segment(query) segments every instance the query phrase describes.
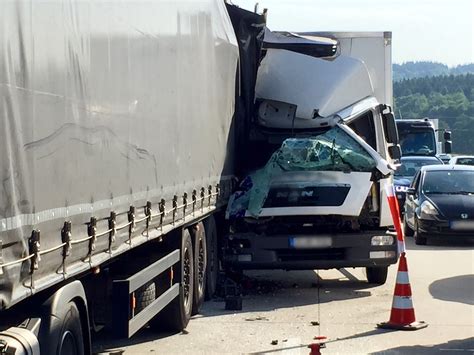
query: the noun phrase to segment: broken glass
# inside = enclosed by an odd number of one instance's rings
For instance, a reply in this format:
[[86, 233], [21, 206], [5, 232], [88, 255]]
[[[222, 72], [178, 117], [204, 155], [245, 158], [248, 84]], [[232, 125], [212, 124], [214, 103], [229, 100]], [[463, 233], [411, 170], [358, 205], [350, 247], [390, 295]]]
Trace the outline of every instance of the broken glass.
[[246, 177], [242, 182], [238, 190], [231, 198], [228, 205], [227, 216], [232, 219], [244, 217], [247, 211], [255, 218], [259, 215], [269, 192], [272, 180], [275, 176], [290, 171], [318, 171], [371, 172], [376, 166], [376, 161], [358, 142], [337, 125], [325, 133], [314, 137], [302, 138], [290, 138], [285, 140], [279, 149], [275, 151], [265, 166]]

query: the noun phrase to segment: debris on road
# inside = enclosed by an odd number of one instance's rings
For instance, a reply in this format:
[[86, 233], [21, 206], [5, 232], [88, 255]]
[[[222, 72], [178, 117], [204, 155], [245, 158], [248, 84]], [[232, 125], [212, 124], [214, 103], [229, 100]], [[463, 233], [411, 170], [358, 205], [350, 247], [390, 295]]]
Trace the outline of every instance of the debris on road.
[[318, 326], [321, 324], [317, 321], [311, 321], [311, 325], [314, 326]]
[[246, 318], [245, 321], [269, 321], [269, 319], [265, 317], [261, 316], [257, 316], [257, 317], [250, 318]]
[[278, 345], [278, 340], [272, 340], [271, 343], [271, 345]]

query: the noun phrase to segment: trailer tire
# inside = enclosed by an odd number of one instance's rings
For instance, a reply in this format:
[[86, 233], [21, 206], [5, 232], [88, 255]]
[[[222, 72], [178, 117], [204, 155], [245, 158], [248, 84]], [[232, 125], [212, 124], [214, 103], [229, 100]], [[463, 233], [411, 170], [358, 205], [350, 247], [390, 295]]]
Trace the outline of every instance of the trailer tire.
[[179, 295], [172, 301], [155, 317], [149, 323], [150, 327], [157, 330], [178, 331], [185, 329], [188, 324], [192, 314], [193, 295], [194, 273], [193, 251], [192, 240], [188, 229], [183, 229], [181, 237], [180, 254], [180, 266], [175, 272], [176, 276], [180, 282]]
[[386, 282], [388, 273], [388, 266], [384, 266], [380, 267], [366, 267], [366, 271], [367, 277], [368, 282], [372, 284], [382, 285]]
[[194, 263], [194, 281], [193, 304], [192, 314], [198, 314], [202, 305], [204, 302], [206, 285], [207, 269], [207, 253], [206, 234], [203, 223], [201, 221], [190, 229], [193, 241]]
[[205, 294], [205, 299], [209, 300], [215, 295], [217, 287], [217, 283], [219, 271], [219, 265], [217, 229], [215, 220], [213, 216], [209, 216], [204, 222], [205, 233], [206, 237], [207, 251], [206, 283]]
[[151, 281], [139, 288], [135, 291], [135, 296], [136, 304], [135, 313], [138, 313], [152, 303], [156, 298], [156, 291], [155, 282]]
[[75, 302], [72, 301], [68, 303], [61, 327], [60, 336], [57, 349], [57, 355], [81, 355], [85, 353], [81, 320], [80, 313], [78, 308]]

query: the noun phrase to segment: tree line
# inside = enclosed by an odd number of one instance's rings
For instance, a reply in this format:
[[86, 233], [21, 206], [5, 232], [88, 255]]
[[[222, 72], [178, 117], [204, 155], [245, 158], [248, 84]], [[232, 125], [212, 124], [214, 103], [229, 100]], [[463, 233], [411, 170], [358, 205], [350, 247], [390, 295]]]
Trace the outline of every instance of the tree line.
[[401, 64], [393, 64], [393, 81], [399, 81], [405, 79], [409, 79], [413, 78], [430, 76], [451, 75], [459, 75], [471, 73], [474, 73], [474, 63], [455, 66], [456, 67], [449, 67], [446, 65], [441, 63], [425, 61], [421, 61], [419, 62], [408, 62]]
[[445, 75], [426, 77], [417, 77], [409, 79], [404, 79], [394, 82], [394, 108], [397, 118], [426, 118], [439, 119], [439, 127], [452, 130], [453, 153], [460, 154], [474, 154], [474, 73], [455, 75]]

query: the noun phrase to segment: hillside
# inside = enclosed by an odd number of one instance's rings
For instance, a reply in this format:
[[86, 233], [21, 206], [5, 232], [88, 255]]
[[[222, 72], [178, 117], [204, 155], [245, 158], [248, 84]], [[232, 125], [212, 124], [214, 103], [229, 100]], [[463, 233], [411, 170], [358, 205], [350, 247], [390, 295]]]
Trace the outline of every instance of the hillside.
[[474, 63], [456, 66], [451, 68], [444, 64], [433, 62], [429, 62], [424, 61], [420, 62], [408, 62], [401, 64], [393, 64], [393, 77], [394, 81], [399, 81], [405, 79], [409, 79], [423, 77], [446, 75], [461, 75], [470, 73], [474, 73]]
[[405, 79], [394, 83], [394, 95], [395, 101], [394, 108], [397, 117], [410, 118], [421, 118], [425, 117], [434, 118], [438, 118], [440, 122], [440, 128], [447, 128], [451, 130], [453, 134], [453, 153], [474, 154], [474, 74], [465, 74], [463, 75], [447, 75], [409, 79]]

